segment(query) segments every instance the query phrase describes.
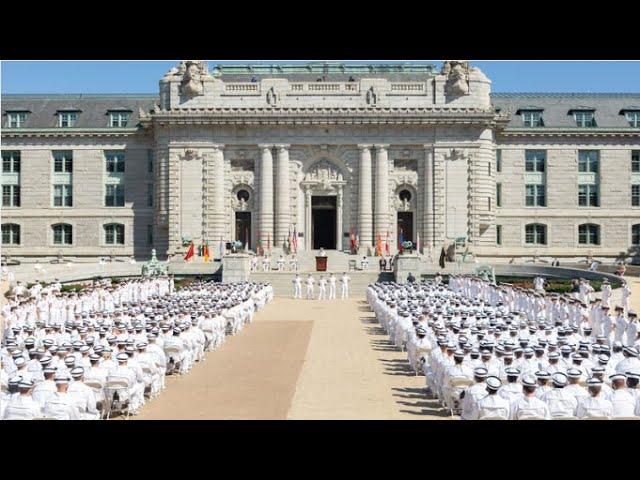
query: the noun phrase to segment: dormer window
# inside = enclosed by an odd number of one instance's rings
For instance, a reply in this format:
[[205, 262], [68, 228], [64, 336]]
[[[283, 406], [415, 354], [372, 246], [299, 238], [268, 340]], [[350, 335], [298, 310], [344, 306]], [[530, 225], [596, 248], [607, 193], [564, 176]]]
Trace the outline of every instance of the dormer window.
[[629, 123], [629, 127], [640, 128], [640, 107], [633, 107], [621, 110], [620, 113], [621, 115], [624, 114], [626, 119]]
[[12, 112], [7, 112], [7, 125], [6, 123], [7, 128], [21, 128], [23, 127], [27, 117], [27, 111], [14, 111]]
[[595, 118], [595, 110], [579, 109], [575, 109], [568, 112], [573, 115], [577, 127], [586, 128], [593, 127], [597, 126]]
[[523, 123], [525, 127], [541, 127], [545, 125], [542, 118], [542, 110], [523, 110], [522, 115]]
[[122, 110], [122, 111], [108, 111], [109, 117], [109, 127], [122, 128], [126, 127], [129, 121], [130, 115], [130, 111], [126, 111]]
[[62, 128], [71, 128], [75, 126], [79, 111], [57, 111], [58, 119], [58, 126]]

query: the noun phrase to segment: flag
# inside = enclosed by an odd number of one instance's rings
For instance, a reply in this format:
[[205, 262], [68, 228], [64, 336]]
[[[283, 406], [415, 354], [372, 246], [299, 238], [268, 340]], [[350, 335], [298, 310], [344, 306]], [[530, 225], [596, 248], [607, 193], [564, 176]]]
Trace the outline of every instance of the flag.
[[298, 239], [297, 241], [298, 235], [296, 226], [294, 226], [292, 242], [292, 246], [294, 253], [297, 253], [298, 247]]
[[261, 256], [262, 244], [261, 234], [260, 230], [258, 230], [257, 235], [257, 242], [256, 253]]
[[208, 244], [206, 241], [204, 244], [203, 251], [204, 262], [209, 262], [209, 253]]
[[246, 241], [245, 244], [245, 248], [247, 251], [250, 250], [250, 239], [249, 234], [248, 227], [245, 227], [245, 237]]
[[381, 239], [380, 234], [377, 234], [376, 240], [376, 244], [375, 255], [377, 256], [381, 256], [382, 254], [382, 250]]
[[356, 239], [355, 234], [352, 227], [350, 230], [350, 245], [352, 250], [355, 250], [356, 248]]
[[402, 227], [401, 229], [400, 227], [399, 238], [399, 250], [402, 254], [403, 250], [404, 236]]
[[220, 236], [219, 251], [220, 257], [221, 259], [224, 255], [225, 251], [225, 245], [222, 239], [222, 236]]
[[416, 251], [419, 255], [420, 251], [420, 239], [419, 232], [417, 233], [416, 246]]
[[187, 261], [193, 257], [194, 255], [194, 249], [195, 249], [193, 241], [190, 244], [189, 248], [184, 258], [185, 261]]
[[359, 247], [359, 236], [357, 233], [355, 236], [355, 249], [357, 250]]

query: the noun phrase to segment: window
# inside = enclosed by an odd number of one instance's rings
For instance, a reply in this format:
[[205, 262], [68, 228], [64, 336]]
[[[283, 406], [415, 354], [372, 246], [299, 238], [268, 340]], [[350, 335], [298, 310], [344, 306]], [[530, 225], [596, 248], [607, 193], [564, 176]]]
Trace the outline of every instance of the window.
[[526, 206], [531, 206], [542, 207], [546, 206], [546, 190], [545, 185], [530, 184], [525, 186], [526, 198], [525, 197], [526, 203], [525, 201]]
[[498, 245], [502, 245], [502, 226], [500, 225], [496, 225], [496, 244]]
[[7, 245], [20, 245], [20, 225], [14, 224], [2, 224], [1, 228], [2, 234], [2, 244]]
[[593, 224], [583, 224], [579, 226], [579, 244], [598, 245], [600, 244], [600, 226]]
[[525, 242], [528, 244], [537, 244], [544, 245], [547, 243], [546, 226], [541, 224], [529, 224], [525, 226]]
[[631, 202], [632, 206], [640, 206], [640, 184], [635, 184], [631, 186]]
[[19, 207], [21, 202], [20, 189], [20, 185], [11, 184], [13, 185], [2, 185], [2, 207]]
[[147, 186], [147, 206], [149, 207], [153, 207], [154, 205], [154, 184], [152, 183], [148, 183]]
[[599, 207], [599, 186], [591, 184], [584, 184], [579, 186], [579, 198], [578, 205], [581, 206]]
[[530, 110], [532, 111], [522, 111], [523, 123], [525, 127], [540, 127], [545, 126], [542, 117], [542, 111], [536, 111]]
[[23, 127], [27, 117], [27, 112], [7, 112], [7, 128], [19, 128]]
[[525, 150], [525, 170], [528, 172], [545, 172], [546, 156], [546, 151], [542, 150]]
[[59, 245], [71, 245], [73, 237], [72, 236], [72, 226], [68, 224], [57, 224], [52, 226], [53, 234], [54, 244]]
[[105, 206], [112, 207], [119, 207], [124, 206], [125, 202], [124, 195], [124, 186], [120, 185], [106, 185]]
[[71, 173], [73, 170], [73, 156], [72, 151], [53, 151], [54, 161], [54, 173]]
[[633, 152], [632, 150], [631, 161], [631, 171], [636, 173], [640, 172], [640, 150], [634, 150]]
[[636, 225], [632, 225], [632, 245], [636, 246], [640, 246], [640, 224], [634, 224]]
[[109, 127], [115, 127], [122, 128], [127, 126], [129, 120], [130, 112], [123, 111], [121, 112], [117, 112], [109, 112], [110, 118]]
[[105, 243], [109, 245], [124, 245], [124, 225], [120, 224], [108, 224], [104, 226], [105, 236]]
[[596, 127], [597, 125], [595, 119], [595, 115], [594, 111], [581, 110], [577, 110], [572, 112], [575, 120], [578, 127]]
[[147, 160], [147, 169], [148, 173], [153, 173], [154, 171], [154, 158], [153, 151], [152, 149], [148, 149]]
[[53, 207], [71, 207], [73, 203], [72, 196], [72, 185], [66, 184], [58, 184], [53, 186], [54, 190]]
[[640, 127], [640, 110], [636, 111], [629, 111], [625, 112], [625, 116], [631, 127], [635, 127], [636, 128]]
[[496, 151], [496, 171], [498, 172], [502, 172], [502, 150], [498, 149]]
[[151, 224], [149, 225], [147, 225], [147, 244], [149, 245], [153, 245], [154, 241], [153, 234], [153, 225]]
[[599, 173], [599, 151], [595, 150], [579, 150], [579, 161], [578, 165], [579, 169], [579, 172], [588, 173]]
[[21, 165], [20, 151], [2, 151], [2, 173], [19, 173]]
[[125, 156], [124, 152], [105, 152], [106, 162], [106, 171], [110, 173], [123, 173], [125, 170]]
[[59, 126], [65, 128], [74, 127], [77, 119], [77, 112], [63, 112], [58, 112]]
[[496, 205], [497, 207], [501, 207], [502, 205], [502, 185], [501, 183], [497, 183], [496, 186]]

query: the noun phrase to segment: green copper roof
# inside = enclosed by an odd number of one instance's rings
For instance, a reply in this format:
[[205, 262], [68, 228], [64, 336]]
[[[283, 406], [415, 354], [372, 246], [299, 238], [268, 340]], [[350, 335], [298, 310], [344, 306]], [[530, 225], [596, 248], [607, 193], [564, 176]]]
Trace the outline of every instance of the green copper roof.
[[415, 74], [434, 74], [436, 71], [436, 66], [432, 64], [407, 64], [403, 63], [393, 64], [348, 64], [337, 62], [312, 62], [305, 64], [277, 64], [267, 65], [263, 64], [257, 65], [217, 65], [211, 68], [211, 74], [215, 76], [245, 74], [268, 75], [311, 74], [329, 75], [334, 74], [372, 74], [376, 73]]

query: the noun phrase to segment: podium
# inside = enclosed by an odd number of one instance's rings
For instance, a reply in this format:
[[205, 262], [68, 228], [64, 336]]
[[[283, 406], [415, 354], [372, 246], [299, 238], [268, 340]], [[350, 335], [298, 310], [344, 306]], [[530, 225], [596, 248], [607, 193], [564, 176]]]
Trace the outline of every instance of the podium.
[[327, 269], [327, 257], [325, 256], [317, 256], [315, 257], [316, 261], [316, 271], [326, 271]]

